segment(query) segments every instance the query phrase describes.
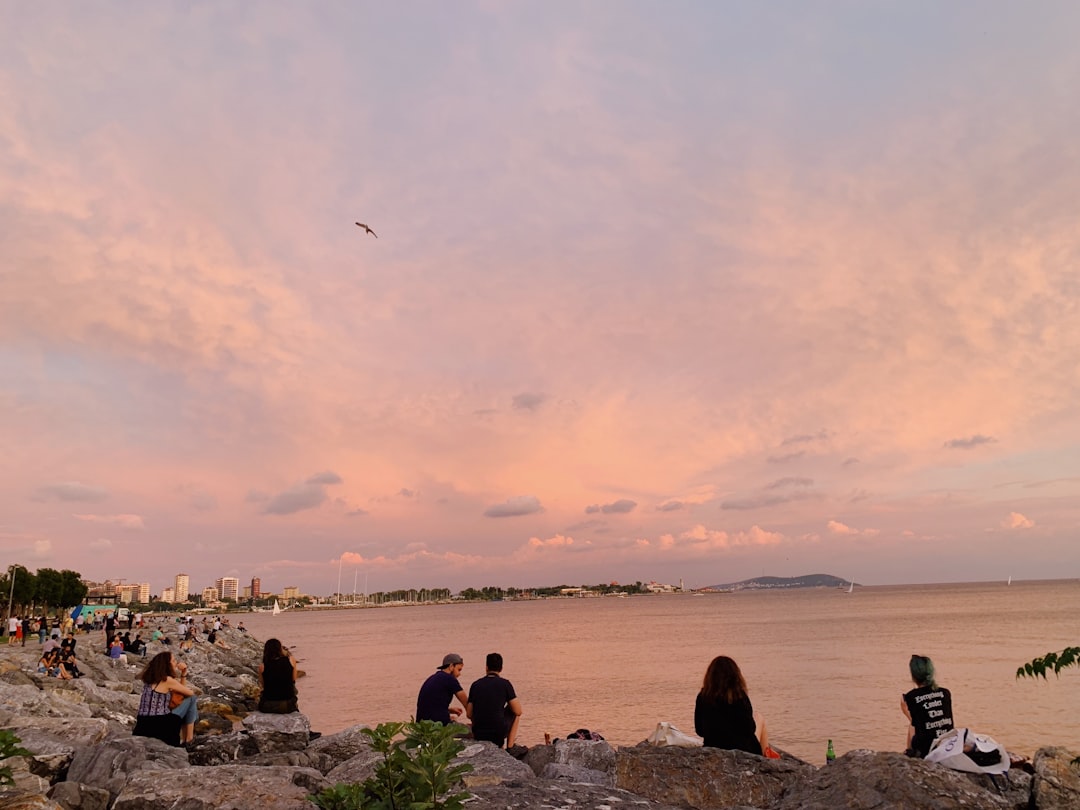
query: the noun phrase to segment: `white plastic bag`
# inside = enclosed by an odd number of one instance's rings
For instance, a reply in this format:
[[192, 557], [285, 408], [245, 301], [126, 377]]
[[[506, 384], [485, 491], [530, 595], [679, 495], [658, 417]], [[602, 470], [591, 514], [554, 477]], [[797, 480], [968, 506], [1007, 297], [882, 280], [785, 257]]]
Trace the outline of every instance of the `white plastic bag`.
[[[989, 736], [975, 733], [964, 727], [949, 733], [935, 741], [925, 759], [955, 770], [973, 773], [1002, 774], [1010, 769], [1010, 756], [1004, 747]], [[998, 761], [990, 764], [979, 765], [965, 752], [965, 748], [974, 753], [988, 754], [995, 751], [999, 752], [1000, 757]]]
[[703, 739], [694, 735], [686, 734], [669, 722], [664, 721], [658, 723], [656, 729], [646, 740], [650, 745], [659, 746], [699, 747], [703, 745]]

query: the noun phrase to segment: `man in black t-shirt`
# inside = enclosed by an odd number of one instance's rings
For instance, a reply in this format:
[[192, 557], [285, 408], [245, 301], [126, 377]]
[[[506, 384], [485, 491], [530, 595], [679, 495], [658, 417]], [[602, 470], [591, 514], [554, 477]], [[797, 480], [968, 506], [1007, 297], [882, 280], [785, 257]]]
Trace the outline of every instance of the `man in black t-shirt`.
[[490, 741], [501, 747], [506, 743], [509, 748], [515, 744], [522, 709], [512, 684], [500, 676], [504, 661], [499, 653], [489, 653], [486, 659], [486, 676], [472, 683], [468, 696], [467, 715], [472, 721], [474, 739]]

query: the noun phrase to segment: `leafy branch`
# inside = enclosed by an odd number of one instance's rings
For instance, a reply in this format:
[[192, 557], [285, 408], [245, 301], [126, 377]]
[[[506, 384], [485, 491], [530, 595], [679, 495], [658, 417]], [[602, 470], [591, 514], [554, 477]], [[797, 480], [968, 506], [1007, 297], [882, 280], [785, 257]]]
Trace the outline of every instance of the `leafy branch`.
[[1080, 666], [1080, 647], [1068, 647], [1059, 652], [1051, 652], [1019, 667], [1016, 674], [1017, 679], [1024, 677], [1047, 679], [1047, 672], [1052, 672], [1058, 677], [1061, 670], [1073, 666]]
[[[4, 760], [10, 757], [19, 756], [32, 756], [30, 752], [18, 745], [20, 740], [11, 730], [0, 730], [0, 760]], [[14, 785], [13, 774], [9, 765], [0, 766], [0, 785]]]
[[457, 729], [430, 721], [382, 723], [374, 729], [362, 729], [361, 733], [369, 738], [372, 749], [382, 757], [372, 776], [360, 784], [338, 784], [310, 798], [322, 810], [461, 810], [469, 792], [459, 790], [464, 784], [464, 775], [474, 769], [470, 764], [454, 764], [455, 758], [465, 747], [456, 737]]

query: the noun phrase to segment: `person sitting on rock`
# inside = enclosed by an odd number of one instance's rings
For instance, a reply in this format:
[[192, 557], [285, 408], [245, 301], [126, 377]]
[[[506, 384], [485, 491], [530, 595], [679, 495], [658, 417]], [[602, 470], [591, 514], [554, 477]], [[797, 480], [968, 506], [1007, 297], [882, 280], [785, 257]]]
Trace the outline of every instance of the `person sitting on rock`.
[[83, 676], [79, 667], [79, 663], [75, 657], [73, 645], [72, 647], [62, 647], [59, 651], [59, 666], [62, 671], [67, 673], [70, 678], [78, 678]]
[[444, 656], [441, 667], [425, 680], [418, 694], [416, 716], [416, 721], [431, 720], [446, 725], [450, 724], [452, 715], [455, 719], [462, 714], [462, 709], [450, 706], [451, 701], [456, 697], [463, 708], [467, 707], [468, 697], [458, 680], [463, 668], [463, 658], [454, 652]]
[[58, 675], [59, 663], [59, 655], [58, 650], [49, 650], [43, 652], [38, 665], [38, 672], [44, 674], [48, 677], [54, 677]]
[[223, 649], [232, 649], [218, 634], [218, 630], [211, 630], [207, 637], [207, 640], [211, 645], [215, 645]]
[[702, 688], [697, 697], [695, 708], [695, 729], [697, 734], [703, 738], [705, 747], [741, 750], [761, 756], [768, 745], [763, 721], [759, 732], [744, 678], [736, 662], [726, 656], [718, 656], [712, 660], [706, 672]]
[[119, 635], [114, 635], [109, 648], [109, 657], [113, 666], [119, 665], [128, 666], [128, 660], [124, 650], [123, 643]]
[[466, 712], [472, 723], [472, 731], [474, 739], [488, 741], [501, 748], [505, 744], [509, 749], [515, 745], [522, 708], [511, 681], [501, 677], [503, 659], [500, 653], [489, 653], [486, 658], [486, 675], [471, 684], [468, 696]]
[[935, 740], [954, 729], [950, 690], [936, 686], [934, 664], [928, 656], [912, 655], [909, 664], [910, 676], [916, 688], [902, 695], [901, 709], [908, 721], [906, 755], [913, 757], [925, 758]]
[[[173, 746], [189, 744], [194, 738], [194, 726], [198, 716], [195, 690], [187, 683], [187, 665], [177, 663], [171, 652], [163, 651], [152, 658], [139, 677], [143, 684], [133, 735], [158, 738]], [[178, 705], [171, 707], [173, 694], [179, 697]]]
[[297, 664], [290, 651], [276, 638], [271, 638], [265, 641], [262, 662], [258, 668], [259, 683], [262, 689], [258, 704], [258, 710], [263, 713], [286, 714], [298, 711], [297, 691], [295, 683], [297, 675]]

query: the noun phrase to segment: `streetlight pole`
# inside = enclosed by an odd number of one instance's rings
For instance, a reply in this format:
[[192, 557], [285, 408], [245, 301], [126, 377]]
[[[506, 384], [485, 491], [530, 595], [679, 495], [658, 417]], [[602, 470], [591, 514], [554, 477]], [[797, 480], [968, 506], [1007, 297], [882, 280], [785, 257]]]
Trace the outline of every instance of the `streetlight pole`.
[[13, 599], [13, 593], [15, 578], [15, 573], [17, 566], [13, 564], [14, 565], [9, 566], [9, 575], [11, 579], [11, 586], [9, 596], [9, 601], [7, 613], [7, 618], [10, 625], [10, 619], [12, 615]]

